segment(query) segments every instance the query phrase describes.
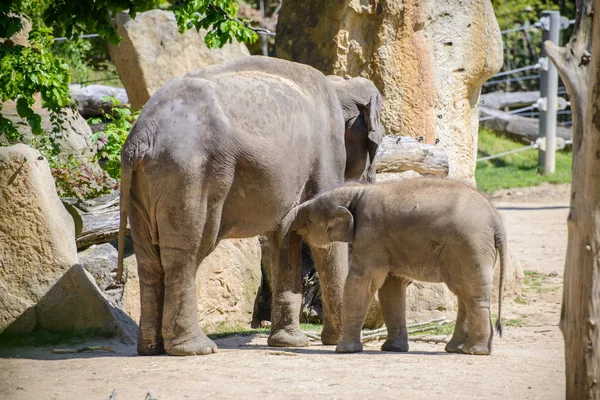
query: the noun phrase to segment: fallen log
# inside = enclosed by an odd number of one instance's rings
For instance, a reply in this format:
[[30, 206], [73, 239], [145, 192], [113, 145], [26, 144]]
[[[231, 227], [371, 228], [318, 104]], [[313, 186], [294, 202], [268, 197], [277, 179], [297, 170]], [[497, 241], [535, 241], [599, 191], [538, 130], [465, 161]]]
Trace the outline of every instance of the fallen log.
[[380, 145], [374, 161], [378, 173], [403, 172], [411, 170], [423, 175], [447, 176], [449, 171], [448, 164], [448, 158], [445, 149], [440, 145], [425, 144], [412, 137], [406, 136], [389, 135], [384, 137]]
[[480, 96], [480, 105], [499, 110], [505, 107], [521, 107], [528, 106], [536, 102], [540, 96], [540, 91], [514, 92], [494, 91], [496, 92], [487, 93]]
[[118, 237], [119, 223], [119, 190], [108, 195], [92, 200], [85, 200], [73, 198], [62, 198], [63, 203], [75, 220], [77, 249], [82, 250], [94, 244], [98, 244], [110, 242]]
[[[529, 118], [507, 113], [506, 112], [482, 106], [479, 106], [479, 113], [480, 119], [487, 118], [481, 121], [482, 125], [490, 129], [498, 134], [503, 135], [524, 144], [529, 144], [536, 141], [539, 136], [539, 120], [535, 118]], [[571, 128], [557, 126], [556, 135], [565, 140], [571, 140], [572, 136]]]
[[105, 114], [109, 114], [113, 107], [112, 101], [104, 101], [103, 96], [114, 97], [122, 104], [126, 104], [129, 102], [125, 89], [102, 85], [90, 85], [86, 86], [78, 84], [71, 84], [69, 86], [72, 99], [76, 102], [77, 108], [79, 112], [84, 118], [99, 117]]

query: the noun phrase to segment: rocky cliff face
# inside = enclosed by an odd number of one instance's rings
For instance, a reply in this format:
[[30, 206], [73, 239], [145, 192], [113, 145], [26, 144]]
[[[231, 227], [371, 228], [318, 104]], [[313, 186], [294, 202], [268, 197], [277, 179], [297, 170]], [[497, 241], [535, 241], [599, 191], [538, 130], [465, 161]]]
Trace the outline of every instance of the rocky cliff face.
[[347, 77], [363, 76], [372, 80], [382, 93], [384, 100], [382, 119], [387, 133], [423, 137], [428, 144], [438, 139], [448, 152], [451, 177], [473, 181], [475, 165], [478, 125], [477, 108], [482, 83], [500, 69], [502, 64], [502, 45], [500, 32], [489, 0], [405, 0], [401, 1], [353, 0], [349, 1], [318, 1], [284, 2], [277, 27], [276, 46], [278, 57], [309, 64], [325, 73]]

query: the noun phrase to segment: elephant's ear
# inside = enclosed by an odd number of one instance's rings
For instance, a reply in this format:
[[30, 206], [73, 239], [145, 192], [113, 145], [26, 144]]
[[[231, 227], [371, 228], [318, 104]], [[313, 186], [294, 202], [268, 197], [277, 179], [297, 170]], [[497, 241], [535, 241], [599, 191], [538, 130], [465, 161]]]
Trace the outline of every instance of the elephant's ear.
[[342, 242], [352, 242], [354, 239], [354, 222], [353, 217], [349, 210], [342, 206], [337, 206], [327, 223], [327, 231], [329, 240], [333, 242], [337, 241]]
[[380, 119], [382, 108], [382, 98], [378, 91], [371, 95], [369, 102], [364, 109], [364, 118], [367, 123], [369, 143], [368, 144], [369, 158], [371, 163], [373, 163], [377, 150], [383, 136], [383, 129], [381, 129], [381, 123]]

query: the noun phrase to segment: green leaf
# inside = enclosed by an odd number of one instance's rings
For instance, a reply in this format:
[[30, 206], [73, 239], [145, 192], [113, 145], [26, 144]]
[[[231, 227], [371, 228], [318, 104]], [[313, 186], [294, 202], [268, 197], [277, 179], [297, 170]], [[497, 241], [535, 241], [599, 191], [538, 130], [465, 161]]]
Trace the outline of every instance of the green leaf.
[[32, 112], [30, 116], [29, 114], [28, 121], [30, 126], [34, 134], [39, 134], [43, 133], [43, 131], [41, 125], [41, 118], [39, 115]]
[[26, 99], [22, 97], [17, 100], [17, 109], [18, 115], [22, 118], [26, 118], [30, 116], [33, 112], [29, 106], [27, 99]]

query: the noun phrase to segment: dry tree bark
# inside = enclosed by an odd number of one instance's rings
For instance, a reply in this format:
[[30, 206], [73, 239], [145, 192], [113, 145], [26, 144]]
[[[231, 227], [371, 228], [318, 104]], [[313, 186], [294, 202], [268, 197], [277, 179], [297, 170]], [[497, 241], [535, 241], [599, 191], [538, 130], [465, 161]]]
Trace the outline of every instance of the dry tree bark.
[[563, 299], [560, 326], [565, 339], [566, 385], [566, 399], [600, 399], [600, 207], [600, 13], [592, 10], [600, 11], [600, 0], [581, 0], [577, 0], [577, 16], [573, 35], [566, 47], [558, 48], [550, 42], [545, 43], [547, 53], [554, 63], [569, 93], [573, 112], [573, 171], [570, 213], [568, 219], [568, 243], [564, 279]]
[[408, 136], [389, 135], [384, 137], [379, 147], [374, 161], [378, 173], [385, 172], [402, 172], [411, 170], [417, 172], [422, 175], [432, 175], [444, 177], [448, 176], [449, 170], [449, 166], [448, 157], [445, 149], [440, 145], [436, 145], [426, 144], [421, 141]]

